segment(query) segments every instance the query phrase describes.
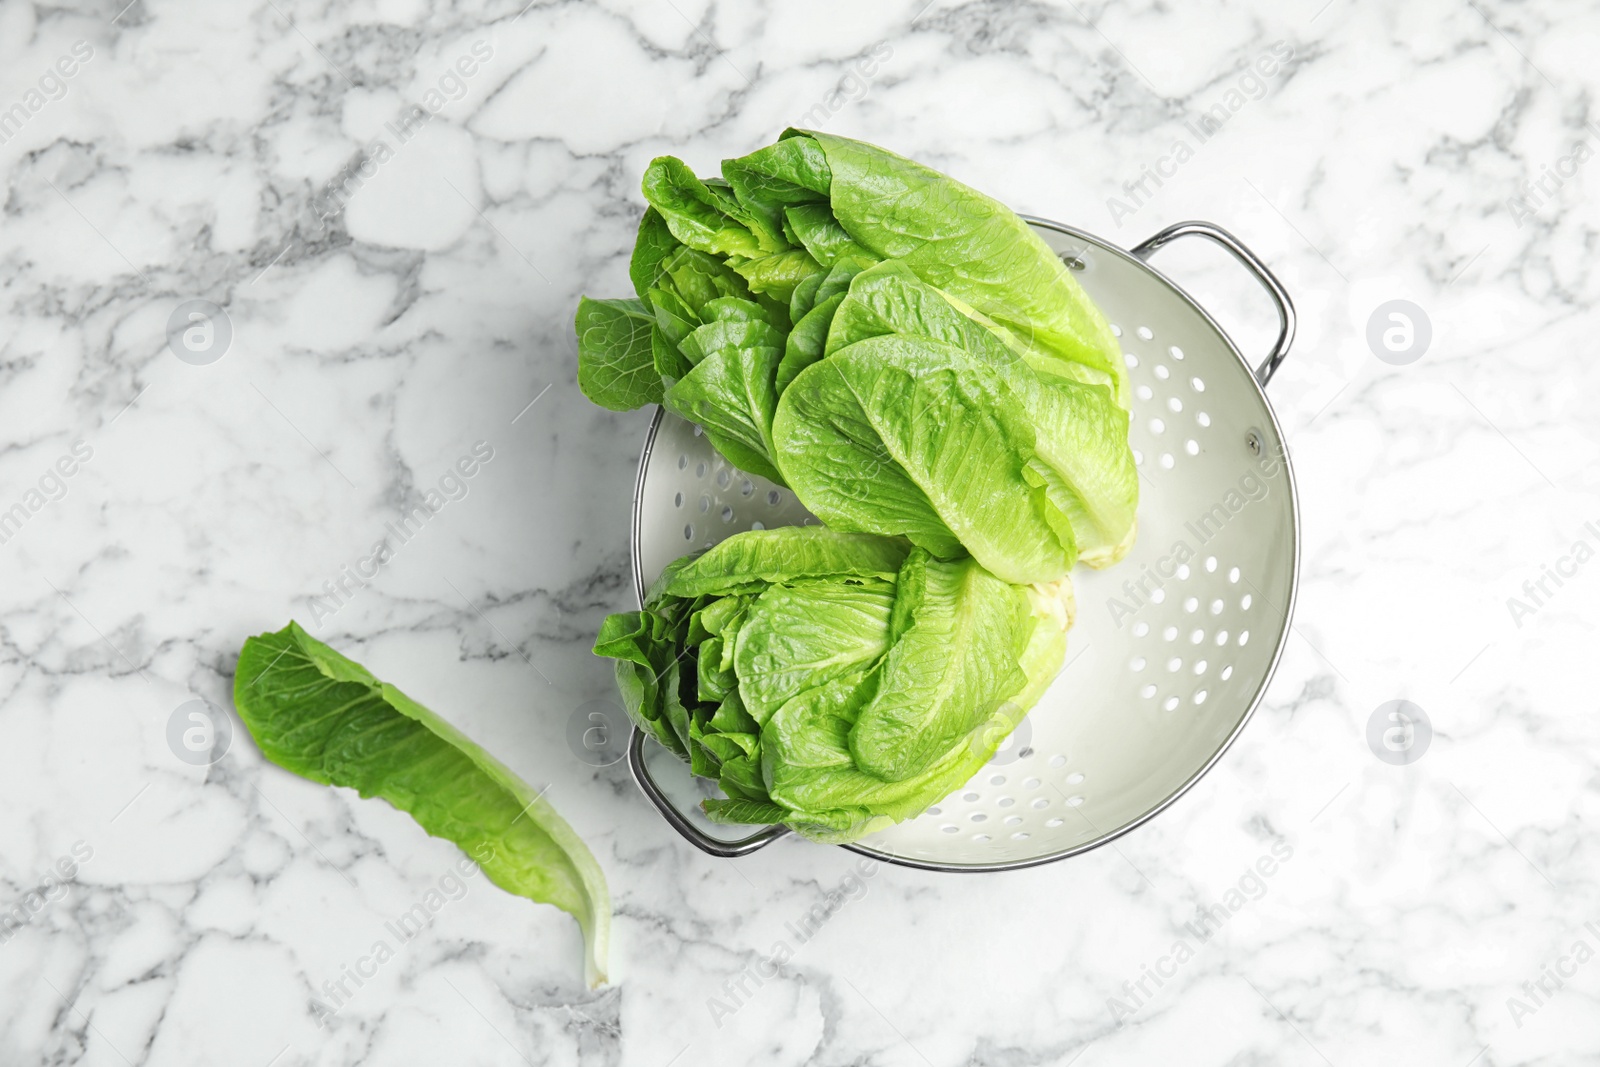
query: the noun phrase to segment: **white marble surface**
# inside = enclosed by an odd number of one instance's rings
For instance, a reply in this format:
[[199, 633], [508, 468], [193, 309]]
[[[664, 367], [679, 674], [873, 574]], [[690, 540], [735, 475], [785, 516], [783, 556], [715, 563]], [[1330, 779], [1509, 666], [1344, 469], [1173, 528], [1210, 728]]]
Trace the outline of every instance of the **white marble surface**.
[[[0, 110], [20, 102], [0, 147], [0, 509], [22, 502], [27, 519], [0, 546], [0, 908], [45, 884], [52, 899], [0, 948], [0, 1064], [984, 1064], [1568, 1064], [1600, 1062], [1600, 963], [1570, 955], [1579, 940], [1600, 951], [1600, 724], [1592, 683], [1597, 564], [1585, 563], [1531, 614], [1514, 620], [1506, 604], [1600, 521], [1597, 320], [1594, 73], [1600, 16], [1579, 1], [1284, 4], [716, 3], [705, 0], [459, 5], [401, 1], [43, 5], [0, 1]], [[573, 709], [610, 691], [587, 645], [605, 612], [629, 606], [625, 520], [645, 414], [599, 412], [576, 390], [570, 316], [579, 292], [620, 296], [648, 158], [675, 152], [702, 170], [769, 141], [791, 121], [864, 137], [941, 166], [1017, 206], [1132, 243], [1173, 220], [1201, 216], [1235, 230], [1282, 275], [1302, 313], [1300, 342], [1271, 390], [1298, 465], [1306, 551], [1297, 629], [1263, 708], [1228, 757], [1177, 806], [1109, 849], [1023, 873], [965, 878], [881, 867], [803, 944], [788, 929], [849, 877], [851, 854], [788, 840], [737, 863], [694, 853], [646, 805], [620, 765], [596, 770], [573, 759], [563, 738]], [[292, 616], [458, 723], [538, 785], [591, 843], [615, 895], [614, 985], [584, 989], [573, 922], [476, 881], [319, 1029], [310, 1000], [448, 870], [456, 854], [392, 810], [266, 767], [242, 734], [212, 767], [183, 764], [165, 740], [170, 715], [193, 698], [226, 706], [239, 642]], [[479, 441], [494, 459], [348, 603], [314, 621], [315, 598]], [[1175, 253], [1169, 265], [1257, 351], [1273, 325], [1238, 273]], [[1432, 347], [1409, 367], [1380, 363], [1364, 341], [1369, 314], [1388, 299], [1412, 299], [1432, 318]], [[1437, 735], [1412, 767], [1382, 764], [1364, 740], [1371, 711], [1401, 696], [1426, 708]], [[167, 318], [190, 298], [223, 305], [233, 336], [223, 359], [190, 366], [166, 347]], [[1201, 907], [1224, 901], [1243, 880], [1253, 899], [1178, 966], [1161, 964]], [[1282, 41], [1293, 59], [1258, 84], [1240, 70]], [[440, 106], [413, 137], [386, 130], [415, 102]], [[1276, 845], [1293, 851], [1256, 893], [1247, 871]], [[777, 977], [745, 980], [784, 940], [794, 951]], [[1188, 125], [1220, 103], [1228, 121], [1201, 145]], [[1125, 187], [1148, 166], [1171, 173], [1136, 204]], [[46, 473], [79, 442], [89, 457], [58, 483]], [[471, 77], [445, 77], [481, 41]]]

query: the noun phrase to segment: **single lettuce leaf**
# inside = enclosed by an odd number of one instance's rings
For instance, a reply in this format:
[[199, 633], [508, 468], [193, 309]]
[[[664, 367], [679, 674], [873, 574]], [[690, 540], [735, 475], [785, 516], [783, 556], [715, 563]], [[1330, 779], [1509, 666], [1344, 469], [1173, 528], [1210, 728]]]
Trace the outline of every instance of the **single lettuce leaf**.
[[835, 529], [904, 536], [942, 559], [956, 558], [964, 548], [997, 577], [1018, 584], [1055, 580], [1068, 571], [1077, 558], [1071, 528], [1027, 467], [1034, 454], [1033, 429], [1019, 401], [989, 369], [951, 345], [893, 337], [874, 337], [851, 344], [801, 372], [782, 394], [773, 426], [775, 457], [786, 481], [813, 513]]
[[[917, 278], [905, 265], [890, 260], [859, 274], [831, 319], [826, 352], [846, 350], [857, 341], [886, 336], [925, 338], [963, 349], [981, 363], [987, 364], [1019, 401], [1033, 429], [1036, 461], [1029, 464], [1031, 474], [1070, 528], [1081, 560], [1098, 568], [1121, 558], [1133, 542], [1139, 482], [1127, 438], [1128, 412], [1117, 405], [1107, 386], [1089, 384], [1057, 373], [1064, 365], [1058, 360], [1033, 360], [1031, 349], [1009, 347], [1015, 337], [981, 318], [973, 309], [952, 303], [950, 297]], [[780, 394], [787, 386], [781, 364], [778, 379]]]
[[682, 245], [673, 235], [665, 220], [654, 207], [647, 207], [639, 226], [634, 250], [630, 259], [629, 274], [639, 299], [646, 300], [650, 290], [656, 287], [660, 272], [661, 261]]
[[808, 278], [817, 274], [825, 274], [827, 269], [802, 249], [792, 249], [778, 253], [731, 264], [754, 292], [768, 295], [785, 304], [789, 304], [797, 287]]
[[903, 541], [870, 535], [845, 533], [819, 526], [799, 526], [744, 532], [724, 540], [698, 556], [685, 557], [668, 566], [646, 599], [653, 606], [668, 598], [695, 598], [709, 595], [722, 596], [769, 584], [788, 583], [799, 579], [833, 577], [850, 580], [876, 579], [893, 582], [910, 550]]
[[1129, 401], [1126, 373], [1117, 343], [1105, 319], [1063, 263], [1025, 221], [1001, 203], [937, 171], [873, 145], [825, 133], [808, 132], [825, 154], [831, 179], [829, 194], [833, 214], [852, 240], [881, 259], [898, 259], [925, 281], [1053, 350], [1063, 362], [1080, 365], [1095, 380], [1108, 384], [1124, 408]]
[[783, 807], [769, 802], [710, 798], [702, 802], [702, 808], [713, 822], [725, 824], [771, 824], [783, 822], [789, 814]]
[[741, 203], [769, 218], [777, 219], [788, 204], [827, 203], [832, 183], [832, 177], [826, 155], [814, 139], [796, 135], [796, 131], [787, 131], [779, 141], [738, 159], [724, 160], [720, 169]]
[[[924, 552], [914, 551], [902, 571], [896, 609], [905, 604], [911, 619], [885, 658], [874, 695], [861, 709], [848, 742], [857, 767], [887, 781], [901, 781], [922, 773], [959, 740], [990, 718], [1003, 701], [1020, 690], [1028, 680], [1018, 664], [1035, 622], [1026, 592], [991, 575], [970, 558], [952, 563], [932, 559]], [[916, 581], [907, 581], [909, 569], [918, 572]]]
[[797, 322], [787, 338], [782, 359], [775, 377], [775, 389], [779, 396], [804, 369], [823, 358], [832, 319], [837, 309], [846, 298], [845, 293], [837, 293], [815, 305]]
[[[774, 383], [783, 349], [769, 345], [738, 346], [729, 342], [714, 348], [666, 391], [661, 401], [667, 408], [688, 421], [699, 424], [718, 451], [741, 470], [785, 484], [772, 459], [772, 422], [778, 399]], [[715, 323], [701, 330], [730, 325], [766, 325]], [[680, 349], [691, 346], [688, 340]]]
[[656, 370], [652, 341], [653, 313], [638, 299], [595, 300], [585, 297], [580, 299], [575, 321], [578, 343], [578, 382], [585, 395], [599, 406], [618, 411], [629, 410], [660, 401], [663, 395], [661, 377]]
[[450, 840], [477, 861], [491, 881], [508, 892], [561, 908], [578, 919], [586, 942], [585, 974], [592, 987], [605, 982], [611, 904], [603, 874], [586, 846], [566, 822], [530, 786], [449, 723], [308, 634], [292, 621], [284, 630], [248, 638], [241, 651], [235, 677], [235, 706], [264, 756], [285, 769], [319, 783], [356, 789], [362, 797], [380, 797], [411, 816], [428, 834]]
[[833, 216], [832, 210], [827, 204], [812, 203], [792, 206], [785, 208], [785, 218], [797, 239], [818, 262], [831, 266], [843, 257], [852, 256], [870, 260], [874, 258], [869, 251], [855, 242]]
[[839, 676], [867, 669], [888, 651], [889, 622], [895, 599], [892, 583], [879, 581], [866, 585], [851, 585], [832, 580], [813, 580], [786, 586], [773, 586], [755, 600], [738, 634], [734, 666], [743, 703], [757, 723], [764, 723], [779, 706], [798, 693]]

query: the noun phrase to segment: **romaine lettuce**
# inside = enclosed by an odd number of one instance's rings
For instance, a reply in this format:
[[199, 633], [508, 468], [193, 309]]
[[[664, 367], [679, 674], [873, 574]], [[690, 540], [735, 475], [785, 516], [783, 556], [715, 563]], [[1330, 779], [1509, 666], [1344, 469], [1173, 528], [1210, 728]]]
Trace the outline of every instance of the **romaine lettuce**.
[[1027, 224], [999, 203], [949, 177], [877, 147], [827, 134], [790, 130], [775, 144], [723, 164], [721, 177], [702, 181], [671, 156], [654, 160], [642, 181], [648, 206], [629, 268], [639, 301], [582, 301], [579, 311], [579, 383], [592, 400], [615, 409], [656, 402], [701, 426], [712, 444], [737, 466], [793, 488], [804, 505], [837, 529], [903, 536], [943, 560], [969, 552], [989, 571], [1010, 582], [1053, 581], [1079, 560], [1101, 567], [1119, 559], [1132, 543], [1138, 484], [1127, 439], [1127, 381], [1115, 337], [1069, 271]]
[[586, 943], [585, 968], [590, 985], [604, 983], [611, 916], [609, 895], [602, 872], [584, 843], [541, 795], [449, 723], [291, 623], [281, 631], [248, 638], [241, 651], [235, 675], [235, 707], [266, 759], [317, 783], [353, 788], [363, 797], [379, 796], [411, 816], [427, 833], [456, 843], [505, 891], [566, 910], [579, 921]]
[[608, 617], [594, 648], [598, 655], [613, 657], [629, 714], [638, 725], [689, 761], [693, 773], [717, 780], [726, 797], [704, 802], [716, 821], [786, 824], [819, 841], [849, 841], [920, 812], [964, 783], [989, 759], [1061, 667], [1071, 597], [1064, 586], [1026, 588], [1000, 581], [969, 556], [944, 561], [904, 541], [813, 526], [739, 533], [700, 555], [673, 563], [651, 590], [644, 610]]

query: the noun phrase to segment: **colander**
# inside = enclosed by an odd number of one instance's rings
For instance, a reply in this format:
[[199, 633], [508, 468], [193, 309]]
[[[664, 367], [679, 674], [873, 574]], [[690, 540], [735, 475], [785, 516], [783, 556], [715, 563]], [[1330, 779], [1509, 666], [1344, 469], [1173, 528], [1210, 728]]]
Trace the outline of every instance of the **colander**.
[[[1297, 495], [1281, 431], [1263, 390], [1293, 343], [1295, 317], [1287, 292], [1256, 256], [1222, 228], [1203, 222], [1179, 222], [1127, 252], [1070, 226], [1030, 217], [1027, 221], [1076, 274], [1120, 336], [1133, 392], [1130, 438], [1141, 481], [1138, 540], [1124, 561], [1103, 571], [1074, 568], [1077, 613], [1062, 673], [990, 763], [960, 789], [913, 819], [844, 847], [882, 861], [941, 871], [996, 871], [1060, 860], [1113, 840], [1162, 811], [1199, 780], [1241, 732], [1266, 690], [1288, 635], [1297, 587], [1299, 542]], [[663, 410], [654, 419], [643, 448], [633, 507], [632, 556], [638, 598], [670, 561], [742, 530], [817, 522], [786, 489], [734, 468], [714, 450], [699, 428]], [[1158, 249], [1183, 237], [1201, 237], [1222, 246], [1262, 285], [1276, 306], [1280, 329], [1273, 350], [1254, 371], [1224, 331], [1186, 292], [1146, 262]], [[747, 854], [789, 832], [779, 825], [742, 837], [739, 828], [714, 825], [697, 808], [712, 784], [692, 778], [685, 763], [634, 729], [628, 759], [637, 784], [673, 827], [700, 849], [723, 858]]]

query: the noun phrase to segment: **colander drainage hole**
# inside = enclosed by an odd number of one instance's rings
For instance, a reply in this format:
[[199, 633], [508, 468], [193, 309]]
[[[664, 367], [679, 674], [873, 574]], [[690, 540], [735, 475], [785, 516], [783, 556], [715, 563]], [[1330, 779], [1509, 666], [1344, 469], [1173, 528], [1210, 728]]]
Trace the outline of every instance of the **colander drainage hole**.
[[1246, 594], [1241, 598], [1240, 605], [1241, 609], [1248, 610], [1251, 606], [1253, 599], [1251, 594]]
[[1169, 659], [1166, 665], [1169, 672], [1175, 673], [1182, 667], [1182, 659], [1174, 657]]
[[1020, 841], [1028, 839], [1030, 835], [1026, 832], [1019, 831], [1011, 835], [1012, 839]]
[[1193, 703], [1198, 706], [1203, 704], [1207, 700], [1208, 692], [1203, 689], [1195, 693], [1193, 699]]
[[1153, 333], [1147, 326], [1139, 326], [1136, 331], [1138, 336], [1142, 339], [1147, 341], [1153, 339]]
[[1184, 359], [1184, 354], [1180, 347], [1173, 345], [1175, 346], [1170, 346], [1168, 350], [1173, 359], [1180, 361]]
[[1230, 583], [1237, 584], [1240, 578], [1240, 569], [1236, 566], [1229, 570], [1228, 575], [1228, 579]]
[[1142, 671], [1148, 662], [1142, 657], [1135, 657], [1130, 663], [1130, 667], [1132, 671], [1137, 672]]
[[1191, 387], [1195, 392], [1200, 393], [1205, 391], [1205, 384], [1201, 378], [1197, 376], [1191, 378]]
[[680, 508], [682, 507], [683, 501], [683, 496], [681, 492], [674, 495], [674, 506]]
[[699, 510], [702, 514], [707, 512], [710, 508], [712, 503], [711, 498], [707, 495], [703, 494], [699, 501]]
[[696, 465], [696, 478], [703, 478], [707, 472], [707, 467], [706, 463], [702, 461]]
[[1183, 409], [1182, 401], [1176, 397], [1170, 397], [1167, 403], [1169, 410], [1174, 413], [1180, 413]]
[[1208, 573], [1214, 573], [1217, 568], [1218, 562], [1215, 556], [1208, 556], [1204, 562], [1204, 566]]
[[1145, 699], [1153, 698], [1156, 694], [1158, 688], [1153, 684], [1148, 684], [1140, 689], [1140, 696]]
[[937, 806], [931, 806], [926, 809], [925, 814], [936, 816], [942, 813], [942, 810]]
[[968, 792], [962, 796], [962, 800], [970, 803], [978, 801], [981, 795], [976, 792]]
[[1048, 819], [1045, 825], [1050, 828], [1055, 828], [1059, 827], [1063, 824], [1063, 820], [1059, 818], [1053, 818], [1049, 820]]
[[1222, 646], [1226, 644], [1228, 639], [1229, 633], [1227, 630], [1219, 630], [1215, 637], [1215, 642], [1218, 646]]
[[1004, 808], [1013, 806], [1015, 802], [1014, 798], [1010, 797], [1000, 797], [997, 802], [997, 806]]
[[734, 517], [734, 510], [729, 506], [724, 506], [721, 511], [720, 516], [724, 523], [731, 522]]
[[754, 492], [754, 483], [747, 479], [742, 479], [740, 487], [740, 495], [748, 497]]
[[1085, 776], [1080, 772], [1075, 772], [1064, 779], [1068, 784], [1075, 785], [1081, 783], [1084, 779]]
[[[1028, 778], [1023, 784], [1026, 789], [1036, 789], [1042, 784], [1039, 778]], [[1050, 765], [1054, 767], [1064, 766], [1066, 761], [1061, 755], [1053, 758]]]
[[770, 490], [767, 494], [767, 503], [772, 506], [776, 506], [781, 502], [782, 496], [778, 490]]
[[1049, 806], [1049, 800], [1040, 796], [1031, 802], [1031, 807], [1037, 810], [1041, 810]]
[[1152, 418], [1149, 423], [1149, 427], [1152, 433], [1159, 434], [1163, 433], [1165, 428], [1165, 423], [1159, 418]]
[[990, 841], [991, 839], [990, 835], [983, 833], [973, 835], [972, 840], [975, 842], [982, 843]]
[[978, 823], [987, 821], [988, 816], [984, 813], [978, 812], [970, 815], [969, 817], [971, 822]]
[[990, 784], [997, 786], [1004, 785], [1008, 779], [1003, 775], [996, 775], [990, 778]]
[[1233, 674], [1233, 669], [1232, 665], [1227, 665], [1222, 670], [1219, 677], [1226, 682]]
[[680, 454], [677, 465], [680, 470], [686, 469], [688, 464], [688, 458], [687, 454]]
[[1132, 630], [1136, 637], [1143, 637], [1149, 633], [1149, 625], [1145, 622], [1137, 622]]
[[1153, 397], [1153, 391], [1148, 385], [1139, 385], [1135, 391], [1137, 397], [1143, 401], [1150, 401]]
[[1163, 453], [1160, 458], [1160, 465], [1165, 469], [1171, 470], [1175, 465], [1175, 458], [1169, 453]]
[[1163, 706], [1164, 710], [1169, 711], [1175, 710], [1180, 702], [1178, 696], [1170, 696], [1164, 701]]
[[1190, 643], [1196, 645], [1201, 644], [1205, 635], [1203, 630], [1199, 629], [1194, 629], [1190, 635]]
[[1067, 798], [1066, 803], [1070, 806], [1076, 807], [1081, 805], [1085, 802], [1085, 798], [1081, 795], [1075, 795]]
[[718, 486], [722, 488], [727, 488], [731, 482], [731, 475], [727, 468], [723, 468], [717, 472], [716, 479]]
[[761, 530], [766, 528], [763, 522], [756, 521], [751, 524], [750, 530]]
[[948, 834], [959, 833], [959, 827], [952, 825], [946, 825], [941, 827], [941, 831]]
[[1125, 363], [1130, 369], [1139, 367], [1139, 361], [1136, 355], [1132, 353], [1125, 353]]
[[1170, 370], [1163, 364], [1157, 364], [1154, 369], [1155, 376], [1162, 381], [1167, 380], [1170, 376]]
[[1170, 642], [1176, 639], [1178, 631], [1176, 626], [1168, 626], [1163, 631], [1163, 639]]
[[1197, 456], [1201, 448], [1195, 439], [1190, 439], [1185, 442], [1185, 451], [1192, 456]]
[[1211, 420], [1209, 415], [1203, 411], [1199, 411], [1196, 416], [1196, 421], [1201, 427], [1206, 428], [1211, 425]]
[[687, 541], [692, 541], [694, 534], [693, 525], [686, 525], [684, 528], [684, 539]]
[[1189, 613], [1193, 613], [1198, 609], [1199, 603], [1197, 598], [1192, 596], [1185, 599], [1183, 606], [1185, 611]]
[[1245, 646], [1248, 642], [1250, 634], [1248, 630], [1244, 630], [1239, 634], [1238, 643], [1241, 647]]

